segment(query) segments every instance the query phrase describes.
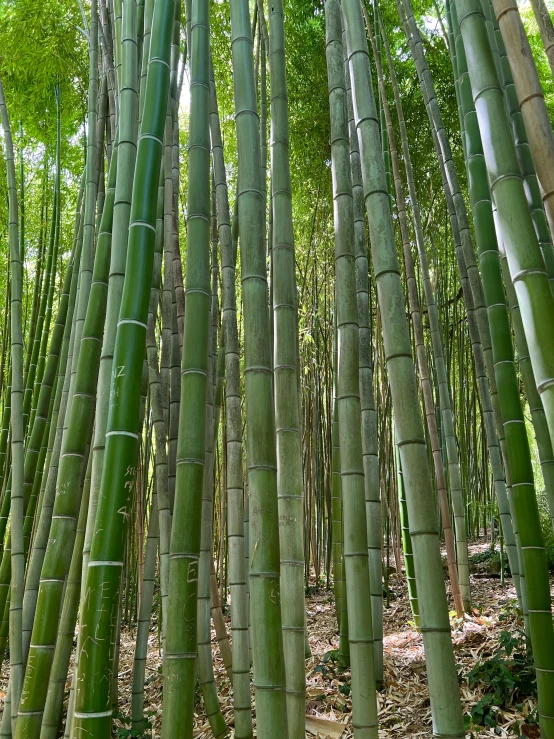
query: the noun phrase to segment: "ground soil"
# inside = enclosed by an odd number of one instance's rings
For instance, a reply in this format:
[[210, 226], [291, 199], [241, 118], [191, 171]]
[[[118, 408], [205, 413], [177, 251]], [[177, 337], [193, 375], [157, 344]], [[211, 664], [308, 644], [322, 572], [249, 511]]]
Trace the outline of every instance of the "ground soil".
[[[393, 572], [390, 577], [388, 602], [384, 611], [384, 653], [385, 687], [379, 694], [379, 739], [411, 737], [425, 739], [432, 737], [431, 720], [422, 637], [413, 624], [404, 576]], [[313, 581], [307, 591], [307, 621], [312, 657], [306, 661], [307, 689], [306, 709], [308, 737], [351, 739], [350, 671], [339, 668], [334, 653], [338, 648], [338, 636], [334, 607], [333, 591]], [[491, 657], [498, 651], [500, 634], [504, 631], [517, 632], [523, 626], [516, 608], [515, 591], [510, 577], [502, 585], [498, 576], [479, 566], [471, 575], [472, 611], [462, 622], [451, 613], [452, 634], [456, 660], [461, 678], [460, 688], [464, 713], [468, 714], [488, 690], [486, 685], [469, 686], [464, 676], [478, 663]], [[495, 709], [496, 728], [468, 727], [468, 735], [512, 737], [522, 733], [534, 739], [539, 736], [537, 725], [525, 723], [536, 707], [532, 698]], [[144, 737], [159, 736], [162, 696], [160, 641], [157, 627], [155, 623], [151, 630], [146, 675], [146, 710], [154, 732], [148, 731]], [[129, 736], [123, 732], [129, 722], [135, 629], [123, 629], [119, 676], [120, 696], [119, 717], [114, 730], [116, 736]], [[232, 690], [217, 648], [214, 632], [213, 640], [215, 678], [224, 717], [232, 731], [233, 725]], [[195, 739], [207, 739], [212, 736], [203, 712], [202, 700], [198, 695], [195, 718]], [[482, 553], [489, 545], [487, 541], [471, 543], [470, 554]], [[0, 709], [6, 687], [5, 664], [0, 687]], [[229, 628], [229, 613], [225, 617]]]

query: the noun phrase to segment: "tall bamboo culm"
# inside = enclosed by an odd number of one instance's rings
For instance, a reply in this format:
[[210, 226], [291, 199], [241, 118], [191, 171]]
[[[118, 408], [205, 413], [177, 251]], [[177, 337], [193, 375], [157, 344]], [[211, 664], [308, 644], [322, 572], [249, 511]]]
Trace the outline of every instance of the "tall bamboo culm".
[[343, 0], [343, 15], [346, 29], [347, 47], [364, 184], [364, 195], [370, 229], [370, 238], [379, 305], [383, 323], [384, 348], [395, 416], [395, 424], [404, 477], [415, 565], [434, 731], [463, 739], [464, 731], [457, 676], [450, 634], [450, 629], [431, 479], [417, 394], [416, 381], [393, 231], [389, 200], [380, 143], [378, 123], [361, 8], [358, 0]]
[[279, 523], [282, 621], [287, 693], [288, 739], [305, 739], [305, 697], [306, 685], [304, 655], [305, 613], [304, 586], [303, 480], [300, 411], [298, 400], [298, 335], [297, 292], [289, 156], [288, 100], [285, 61], [285, 33], [283, 0], [272, 0], [269, 7], [269, 48], [271, 116], [271, 194], [272, 228], [271, 258], [274, 337], [273, 358], [277, 455], [277, 487], [279, 506]]
[[[380, 493], [377, 415], [375, 407], [373, 384], [374, 378], [373, 367], [369, 288], [369, 268], [365, 227], [363, 188], [359, 149], [355, 122], [348, 60], [345, 55], [345, 79], [347, 94], [354, 221], [355, 256], [356, 260], [356, 283], [359, 335], [359, 373], [362, 428], [362, 445], [366, 507], [367, 540], [370, 578], [371, 612], [372, 617], [375, 660], [376, 687], [379, 691], [383, 684], [383, 610], [381, 497]], [[343, 27], [343, 54], [347, 53]]]
[[[424, 342], [423, 325], [414, 265], [412, 256], [406, 206], [401, 182], [399, 161], [391, 115], [389, 108], [381, 63], [368, 13], [365, 11], [366, 24], [372, 45], [378, 77], [385, 123], [387, 127], [398, 216], [399, 220], [404, 258], [409, 306], [411, 314], [419, 374], [419, 380], [422, 391], [424, 408], [431, 445], [438, 497], [446, 546], [448, 569], [454, 603], [458, 618], [462, 617], [465, 609], [460, 589], [454, 537], [452, 529], [445, 472], [439, 435], [434, 401], [426, 350]], [[458, 469], [457, 483], [459, 480], [459, 464], [456, 450], [453, 463]], [[452, 443], [456, 445], [455, 436]], [[458, 494], [462, 493], [460, 486]]]
[[17, 188], [13, 145], [9, 118], [3, 86], [0, 79], [0, 116], [2, 120], [7, 177], [8, 201], [8, 232], [10, 275], [10, 333], [11, 355], [11, 478], [11, 549], [10, 553], [11, 573], [9, 628], [10, 648], [10, 673], [12, 716], [12, 734], [15, 729], [16, 719], [23, 683], [22, 611], [24, 580], [24, 544], [23, 535], [24, 513], [24, 474], [23, 373], [22, 294], [23, 287], [21, 254], [19, 242]]
[[[197, 601], [201, 539], [202, 499], [208, 458], [206, 452], [209, 344], [210, 328], [210, 152], [209, 129], [209, 74], [210, 52], [209, 29], [209, 6], [206, 0], [193, 0], [190, 31], [190, 92], [191, 98], [189, 148], [189, 196], [187, 220], [187, 245], [183, 349], [181, 368], [181, 390], [175, 499], [170, 550], [168, 612], [164, 674], [165, 685], [161, 737], [169, 739], [179, 729], [185, 738], [192, 737], [197, 646]], [[209, 571], [203, 574], [209, 578]]]
[[227, 520], [229, 568], [229, 582], [231, 597], [232, 660], [235, 727], [235, 739], [251, 739], [253, 730], [250, 691], [250, 666], [248, 636], [248, 601], [246, 588], [244, 522], [244, 486], [242, 460], [242, 424], [240, 374], [240, 351], [237, 321], [235, 276], [236, 248], [233, 244], [222, 138], [217, 103], [215, 83], [211, 66], [210, 83], [210, 123], [214, 180], [216, 191], [216, 203], [221, 259], [222, 311], [222, 330], [225, 360], [226, 447], [227, 459]]
[[[498, 219], [512, 279], [520, 302], [521, 314], [539, 389], [549, 376], [549, 363], [537, 362], [539, 353], [551, 351], [553, 344], [554, 302], [524, 191], [508, 119], [505, 111], [503, 95], [491, 50], [484, 16], [478, 0], [457, 0], [455, 5], [467, 57], [468, 69], [478, 122], [485, 145], [484, 154], [492, 196], [497, 207]], [[541, 732], [547, 737], [554, 736], [554, 635], [546, 558], [533, 486], [529, 481], [530, 458], [520, 459], [512, 471], [512, 489], [514, 513], [518, 527], [529, 611], [529, 626], [537, 676]], [[548, 421], [549, 383], [542, 393]]]
[[340, 5], [336, 0], [327, 0], [325, 8], [326, 30], [326, 51], [331, 127], [331, 143], [335, 236], [335, 298], [337, 351], [336, 390], [340, 448], [344, 562], [352, 684], [353, 720], [356, 739], [370, 739], [378, 736], [374, 645], [370, 594], [365, 501], [359, 373], [359, 336], [354, 247], [354, 210], [351, 178], [350, 147]]
[[272, 363], [270, 342], [264, 225], [265, 215], [265, 200], [261, 178], [260, 134], [254, 73], [253, 44], [249, 10], [247, 0], [231, 0], [232, 53], [238, 158], [238, 209], [242, 279], [244, 327], [244, 373], [246, 407], [247, 475], [249, 506], [249, 541], [250, 545], [249, 582], [251, 624], [251, 639], [258, 734], [269, 739], [288, 739], [285, 666], [284, 662], [280, 589], [280, 565], [275, 424]]
[[145, 351], [146, 331], [154, 252], [157, 188], [162, 152], [162, 140], [169, 81], [169, 61], [174, 9], [173, 0], [157, 0], [154, 11], [145, 104], [138, 146], [136, 171], [133, 185], [126, 270], [113, 359], [116, 369], [111, 386], [111, 404], [107, 427], [103, 474], [86, 577], [87, 598], [82, 607], [79, 662], [75, 685], [75, 709], [71, 736], [105, 737], [110, 734], [112, 717], [111, 699], [123, 558], [128, 516], [134, 500], [141, 404], [141, 389]]

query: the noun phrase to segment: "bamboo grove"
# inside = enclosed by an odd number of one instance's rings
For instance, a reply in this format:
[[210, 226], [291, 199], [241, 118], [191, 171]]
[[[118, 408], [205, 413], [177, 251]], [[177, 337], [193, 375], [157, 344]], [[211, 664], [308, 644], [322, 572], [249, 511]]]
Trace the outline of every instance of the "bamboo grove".
[[[544, 0], [519, 9], [515, 0], [448, 0], [412, 6], [410, 0], [271, 0], [89, 0], [85, 2], [0, 0], [0, 173], [0, 651], [7, 687], [0, 724], [1, 739], [103, 739], [113, 735], [123, 680], [131, 689], [130, 736], [192, 739], [196, 712], [205, 716], [214, 737], [300, 739], [306, 736], [306, 660], [310, 655], [305, 596], [307, 585], [333, 587], [339, 663], [351, 671], [353, 737], [378, 739], [378, 693], [384, 686], [383, 633], [389, 604], [391, 571], [406, 577], [415, 627], [423, 636], [433, 735], [458, 739], [466, 736], [450, 625], [473, 612], [468, 543], [482, 535], [497, 543], [516, 591], [536, 675], [540, 736], [554, 739], [554, 631], [546, 545], [554, 520], [554, 136], [552, 128], [554, 29]], [[162, 704], [154, 719], [146, 663], [153, 647], [161, 653]], [[224, 710], [214, 674], [214, 649], [222, 656], [233, 709]], [[132, 674], [120, 675], [123, 632], [133, 634]], [[28, 20], [29, 41], [17, 40]]]

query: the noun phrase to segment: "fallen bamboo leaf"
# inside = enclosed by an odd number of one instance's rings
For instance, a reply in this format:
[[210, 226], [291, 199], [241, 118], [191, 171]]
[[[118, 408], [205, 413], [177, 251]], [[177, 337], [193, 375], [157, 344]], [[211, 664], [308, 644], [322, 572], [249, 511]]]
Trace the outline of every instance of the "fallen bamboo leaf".
[[340, 739], [347, 725], [337, 722], [311, 716], [306, 716], [306, 731], [311, 734], [322, 739]]

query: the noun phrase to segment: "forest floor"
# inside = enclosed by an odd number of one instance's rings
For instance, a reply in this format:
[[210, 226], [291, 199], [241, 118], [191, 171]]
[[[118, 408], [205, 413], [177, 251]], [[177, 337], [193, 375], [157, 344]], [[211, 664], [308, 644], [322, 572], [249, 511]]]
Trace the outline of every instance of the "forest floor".
[[[519, 615], [512, 579], [507, 577], [503, 586], [488, 553], [489, 541], [481, 540], [470, 544], [472, 612], [461, 621], [451, 612], [452, 634], [468, 737], [512, 737], [522, 735], [535, 739], [541, 735], [534, 721], [536, 715], [533, 671], [523, 652], [522, 621]], [[392, 573], [389, 583], [389, 601], [384, 610], [384, 656], [385, 688], [378, 694], [380, 739], [432, 738], [431, 721], [422, 636], [414, 627], [404, 575]], [[308, 589], [306, 600], [308, 630], [312, 655], [306, 662], [307, 688], [307, 739], [351, 739], [353, 735], [351, 723], [350, 671], [339, 666], [336, 659], [338, 642], [333, 590], [313, 582]], [[130, 729], [131, 695], [135, 628], [122, 630], [119, 677], [119, 715], [114, 727], [115, 737], [137, 737]], [[146, 675], [146, 712], [152, 727], [141, 738], [159, 737], [162, 697], [160, 642], [155, 623], [150, 633]], [[223, 715], [232, 730], [233, 726], [232, 691], [212, 632], [215, 677]], [[212, 735], [203, 711], [201, 698], [197, 697], [194, 739], [210, 739]], [[5, 696], [7, 672], [4, 668], [0, 686], [0, 711]], [[229, 630], [229, 613], [225, 616]], [[554, 595], [554, 578], [551, 582]]]
[[[512, 737], [522, 735], [535, 739], [541, 735], [535, 722], [536, 708], [533, 692], [533, 671], [522, 651], [522, 620], [518, 614], [515, 590], [511, 578], [507, 577], [503, 586], [488, 557], [489, 541], [479, 540], [470, 544], [472, 611], [462, 622], [451, 613], [452, 634], [468, 737]], [[379, 738], [399, 739], [407, 737], [432, 738], [431, 719], [422, 636], [414, 627], [404, 575], [391, 574], [389, 603], [384, 610], [384, 655], [385, 687], [379, 694]], [[306, 606], [308, 628], [312, 657], [306, 661], [307, 681], [307, 738], [352, 739], [350, 671], [341, 669], [336, 660], [338, 641], [333, 590], [322, 585], [316, 588], [315, 581], [308, 589]], [[161, 712], [161, 679], [157, 634], [152, 633], [148, 664], [146, 694], [155, 736], [159, 736]], [[122, 649], [120, 672], [120, 705], [122, 718], [130, 713], [130, 697], [134, 630], [123, 635], [129, 647]], [[217, 649], [213, 632], [216, 682], [223, 714], [229, 726], [233, 728], [232, 690]], [[212, 735], [199, 697], [195, 719], [195, 739], [210, 739]], [[474, 679], [467, 675], [473, 670]]]

